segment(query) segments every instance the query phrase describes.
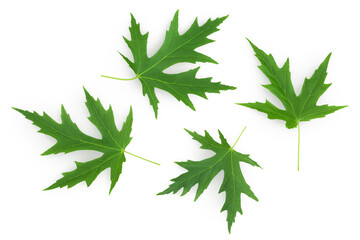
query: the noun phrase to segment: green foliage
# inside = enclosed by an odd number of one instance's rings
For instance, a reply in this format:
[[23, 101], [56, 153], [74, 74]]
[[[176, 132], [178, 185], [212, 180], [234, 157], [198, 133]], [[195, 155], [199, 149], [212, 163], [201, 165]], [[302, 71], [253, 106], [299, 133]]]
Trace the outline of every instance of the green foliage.
[[242, 214], [241, 201], [241, 193], [245, 194], [258, 202], [258, 200], [254, 193], [251, 191], [250, 187], [245, 180], [240, 167], [240, 161], [255, 166], [260, 167], [256, 162], [249, 158], [249, 156], [238, 152], [234, 150], [236, 143], [231, 147], [220, 131], [219, 132], [221, 143], [216, 142], [206, 130], [204, 136], [197, 134], [198, 133], [186, 130], [193, 138], [195, 140], [202, 144], [201, 148], [211, 150], [216, 154], [211, 157], [200, 161], [177, 162], [177, 164], [186, 169], [188, 171], [170, 181], [174, 182], [165, 190], [158, 195], [168, 194], [172, 192], [176, 193], [183, 188], [182, 196], [189, 192], [192, 187], [198, 184], [195, 200], [200, 196], [209, 185], [212, 180], [220, 171], [224, 170], [224, 178], [219, 193], [225, 192], [226, 196], [226, 199], [221, 211], [227, 211], [227, 215], [228, 229], [230, 234], [232, 224], [235, 222], [236, 213], [238, 212]]
[[196, 48], [215, 41], [207, 38], [211, 34], [219, 30], [217, 27], [228, 17], [218, 18], [214, 20], [210, 19], [200, 27], [196, 19], [188, 30], [184, 34], [180, 35], [178, 29], [178, 11], [177, 11], [165, 36], [165, 40], [160, 48], [150, 59], [147, 54], [147, 45], [148, 33], [141, 35], [140, 26], [131, 14], [131, 25], [130, 30], [131, 40], [124, 38], [133, 55], [133, 62], [122, 54], [121, 55], [137, 76], [130, 79], [121, 79], [112, 77], [104, 76], [110, 78], [122, 80], [132, 80], [138, 78], [141, 82], [144, 96], [147, 95], [152, 106], [156, 117], [158, 113], [158, 105], [159, 101], [155, 93], [155, 87], [168, 92], [172, 95], [179, 101], [181, 101], [195, 111], [195, 109], [189, 97], [189, 94], [197, 95], [206, 99], [205, 93], [219, 93], [220, 90], [236, 89], [235, 87], [224, 85], [218, 82], [211, 82], [211, 78], [196, 78], [199, 67], [188, 71], [175, 74], [164, 73], [164, 70], [178, 63], [191, 63], [202, 62], [217, 63], [214, 59], [195, 51]]
[[269, 80], [270, 84], [266, 85], [262, 85], [266, 88], [280, 100], [285, 109], [283, 110], [278, 108], [268, 101], [264, 103], [257, 102], [253, 103], [239, 103], [239, 105], [245, 106], [267, 114], [269, 119], [279, 119], [285, 121], [287, 128], [295, 128], [302, 121], [309, 121], [316, 118], [321, 118], [347, 106], [316, 105], [318, 100], [323, 93], [329, 88], [331, 84], [325, 84], [324, 82], [327, 75], [327, 69], [331, 54], [329, 54], [314, 73], [310, 79], [305, 79], [301, 92], [298, 96], [295, 93], [291, 80], [289, 66], [289, 58], [281, 68], [278, 67], [272, 55], [268, 55], [249, 41], [257, 57], [261, 64], [259, 67]]
[[84, 180], [89, 187], [99, 174], [107, 168], [111, 168], [111, 182], [110, 193], [117, 182], [122, 171], [123, 164], [126, 160], [125, 153], [135, 155], [126, 151], [125, 149], [132, 139], [130, 135], [132, 128], [133, 116], [131, 107], [127, 118], [120, 131], [116, 127], [113, 113], [111, 105], [107, 111], [102, 105], [99, 99], [96, 100], [84, 89], [86, 97], [86, 105], [90, 115], [89, 120], [101, 133], [102, 139], [98, 139], [85, 134], [79, 129], [77, 125], [73, 122], [63, 106], [61, 108], [61, 123], [58, 123], [45, 113], [41, 116], [36, 112], [30, 112], [15, 108], [14, 109], [22, 114], [40, 128], [39, 132], [50, 136], [58, 140], [52, 147], [45, 151], [42, 155], [73, 152], [80, 150], [91, 150], [103, 153], [101, 157], [95, 159], [87, 162], [75, 162], [77, 168], [70, 172], [63, 173], [63, 177], [47, 188], [46, 190], [67, 186], [70, 188]]

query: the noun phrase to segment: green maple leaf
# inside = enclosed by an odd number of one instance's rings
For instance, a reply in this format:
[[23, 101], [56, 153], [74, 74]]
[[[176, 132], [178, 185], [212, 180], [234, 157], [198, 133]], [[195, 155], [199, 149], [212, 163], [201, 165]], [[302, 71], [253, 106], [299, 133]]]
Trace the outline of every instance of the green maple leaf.
[[15, 108], [14, 109], [22, 114], [40, 128], [39, 132], [50, 136], [58, 140], [52, 147], [45, 151], [42, 155], [47, 155], [61, 153], [67, 153], [82, 150], [91, 150], [103, 153], [101, 157], [95, 159], [87, 162], [75, 162], [77, 168], [70, 172], [63, 173], [63, 177], [44, 190], [48, 190], [60, 187], [68, 186], [70, 188], [84, 180], [89, 187], [99, 174], [107, 168], [111, 168], [111, 182], [110, 193], [117, 182], [122, 171], [123, 164], [126, 160], [125, 153], [135, 156], [147, 161], [152, 162], [148, 160], [126, 151], [125, 149], [132, 139], [130, 135], [132, 128], [133, 116], [131, 107], [126, 120], [123, 125], [121, 130], [119, 131], [116, 126], [111, 105], [107, 111], [102, 105], [99, 99], [95, 100], [84, 88], [86, 99], [86, 105], [90, 115], [89, 120], [101, 133], [102, 139], [95, 138], [85, 134], [79, 129], [77, 125], [73, 122], [63, 106], [61, 108], [61, 123], [58, 123], [45, 113], [41, 116], [36, 112], [31, 112]]
[[[294, 88], [291, 80], [289, 66], [289, 58], [280, 69], [276, 63], [272, 55], [266, 53], [257, 47], [249, 40], [248, 40], [261, 64], [259, 68], [266, 76], [271, 83], [267, 85], [262, 85], [266, 88], [281, 101], [284, 109], [280, 109], [267, 100], [265, 103], [258, 102], [252, 103], [239, 103], [239, 105], [245, 106], [267, 114], [269, 119], [279, 119], [286, 122], [286, 127], [290, 129], [298, 126], [299, 138], [298, 146], [300, 143], [300, 132], [299, 123], [303, 121], [309, 121], [313, 119], [326, 117], [325, 116], [347, 106], [339, 106], [317, 105], [317, 102], [321, 95], [329, 88], [331, 84], [324, 84], [327, 73], [327, 69], [331, 54], [329, 54], [314, 73], [311, 78], [305, 80], [303, 84], [302, 89], [299, 95], [295, 94]], [[299, 150], [298, 152], [298, 161], [299, 159]], [[298, 170], [299, 168], [299, 160], [298, 162]]]
[[177, 162], [177, 164], [186, 169], [188, 171], [170, 181], [174, 181], [167, 189], [157, 195], [162, 195], [172, 193], [170, 192], [176, 193], [183, 188], [182, 196], [189, 192], [192, 187], [198, 184], [195, 200], [195, 202], [208, 186], [213, 179], [220, 171], [224, 170], [224, 178], [219, 193], [225, 192], [226, 196], [226, 199], [221, 211], [227, 211], [227, 215], [228, 229], [230, 234], [232, 225], [234, 223], [237, 212], [241, 214], [243, 213], [241, 206], [241, 194], [243, 193], [255, 200], [259, 201], [248, 185], [245, 180], [240, 167], [240, 162], [246, 163], [254, 166], [261, 167], [247, 155], [241, 153], [234, 150], [234, 148], [245, 128], [244, 129], [235, 143], [232, 148], [219, 130], [218, 130], [221, 143], [216, 142], [206, 130], [204, 136], [197, 134], [198, 133], [186, 130], [193, 138], [195, 140], [202, 144], [201, 148], [211, 150], [216, 154], [211, 157], [200, 161]]
[[131, 36], [131, 40], [124, 38], [133, 55], [133, 62], [120, 53], [121, 55], [136, 75], [134, 78], [127, 79], [117, 78], [101, 75], [104, 77], [121, 80], [128, 80], [139, 79], [142, 85], [143, 95], [147, 95], [152, 106], [156, 117], [158, 113], [158, 105], [159, 101], [155, 93], [155, 87], [168, 92], [175, 97], [178, 101], [182, 101], [186, 105], [195, 111], [195, 109], [189, 97], [189, 94], [197, 95], [206, 99], [205, 93], [219, 93], [220, 90], [225, 90], [236, 89], [235, 87], [224, 85], [218, 82], [211, 82], [211, 78], [196, 78], [199, 67], [188, 71], [175, 74], [164, 73], [164, 70], [178, 63], [191, 63], [202, 62], [217, 63], [214, 59], [195, 51], [196, 48], [215, 41], [207, 38], [211, 34], [219, 30], [217, 27], [227, 18], [227, 16], [213, 20], [210, 19], [200, 27], [196, 19], [188, 30], [184, 34], [180, 35], [178, 29], [178, 11], [177, 11], [165, 36], [165, 40], [160, 48], [150, 59], [147, 54], [147, 45], [148, 33], [141, 35], [140, 26], [131, 14], [131, 27], [129, 28]]

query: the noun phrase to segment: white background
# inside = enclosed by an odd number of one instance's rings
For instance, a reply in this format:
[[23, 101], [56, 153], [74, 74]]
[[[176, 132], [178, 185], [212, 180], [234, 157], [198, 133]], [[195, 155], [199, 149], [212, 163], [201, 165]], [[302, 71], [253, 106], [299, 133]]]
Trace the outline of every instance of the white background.
[[[0, 2], [0, 112], [1, 153], [0, 194], [0, 239], [127, 239], [244, 239], [249, 240], [360, 239], [359, 146], [360, 79], [359, 74], [360, 37], [359, 32], [360, 15], [355, 1], [246, 1], [154, 1], [15, 1]], [[218, 61], [218, 65], [200, 64], [199, 78], [211, 76], [224, 84], [236, 86], [237, 90], [208, 95], [209, 100], [191, 96], [197, 111], [193, 111], [164, 91], [156, 91], [160, 101], [158, 120], [155, 119], [147, 98], [142, 96], [141, 86], [138, 80], [125, 82], [101, 78], [101, 74], [122, 77], [133, 77], [133, 73], [116, 51], [120, 51], [129, 56], [130, 52], [122, 39], [123, 35], [129, 38], [130, 11], [134, 14], [143, 32], [149, 31], [149, 56], [160, 47], [173, 14], [180, 9], [180, 31], [184, 32], [198, 15], [201, 24], [208, 18], [220, 17], [229, 14], [229, 18], [220, 26], [221, 30], [211, 36], [216, 42], [197, 49]], [[103, 172], [88, 189], [84, 182], [70, 189], [42, 190], [61, 177], [61, 173], [75, 168], [74, 161], [89, 161], [100, 154], [88, 151], [42, 157], [41, 153], [55, 143], [54, 139], [36, 132], [38, 128], [9, 107], [46, 112], [59, 121], [60, 105], [64, 104], [73, 119], [85, 133], [99, 137], [100, 133], [88, 122], [82, 85], [95, 97], [99, 97], [105, 106], [112, 104], [118, 126], [122, 125], [131, 104], [134, 110], [133, 140], [128, 147], [129, 151], [161, 163], [159, 167], [128, 155], [118, 183], [109, 197], [108, 192], [110, 183], [108, 171]], [[206, 128], [217, 140], [217, 129], [221, 129], [231, 145], [244, 127], [248, 127], [236, 147], [237, 152], [247, 153], [262, 166], [263, 170], [243, 164], [242, 168], [246, 179], [259, 199], [258, 203], [242, 195], [243, 215], [238, 214], [230, 236], [227, 231], [226, 213], [219, 213], [225, 198], [224, 194], [218, 194], [223, 175], [219, 174], [200, 198], [193, 203], [195, 188], [183, 198], [178, 195], [156, 196], [158, 192], [166, 188], [172, 178], [184, 172], [174, 161], [201, 160], [213, 154], [200, 148], [182, 128], [187, 128], [202, 133]], [[334, 83], [320, 99], [319, 104], [346, 105], [351, 106], [326, 117], [301, 124], [301, 172], [296, 172], [297, 129], [287, 130], [283, 121], [267, 119], [265, 114], [239, 106], [233, 103], [270, 100], [278, 105], [278, 101], [262, 86], [268, 81], [257, 67], [259, 63], [245, 37], [250, 39], [267, 53], [271, 52], [281, 66], [289, 56], [293, 83], [298, 94], [305, 77], [310, 77], [329, 52], [333, 52], [328, 69], [327, 83]], [[168, 71], [182, 71], [195, 66], [189, 64], [179, 64]]]

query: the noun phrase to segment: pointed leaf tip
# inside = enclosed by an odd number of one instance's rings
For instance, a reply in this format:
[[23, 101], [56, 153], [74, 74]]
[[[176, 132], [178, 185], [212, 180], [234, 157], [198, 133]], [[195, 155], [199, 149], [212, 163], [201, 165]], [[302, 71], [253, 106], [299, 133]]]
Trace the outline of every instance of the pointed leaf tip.
[[252, 41], [247, 38], [246, 38], [251, 46], [255, 52], [256, 55], [256, 51], [259, 51], [260, 50]]
[[116, 184], [112, 185], [111, 186], [109, 190], [109, 195], [111, 195], [113, 188], [114, 190], [115, 185]]
[[228, 222], [228, 230], [229, 234], [231, 234], [232, 222]]
[[252, 45], [253, 45], [253, 44], [249, 38], [245, 37], [248, 42]]
[[56, 188], [58, 187], [54, 187], [55, 183], [46, 188], [41, 191], [48, 191]]
[[329, 63], [330, 59], [332, 55], [332, 52], [330, 52], [326, 57], [324, 61], [322, 62], [325, 63], [327, 66]]
[[12, 109], [24, 115], [24, 114], [26, 111], [15, 107], [11, 107]]
[[185, 128], [184, 129], [185, 131], [190, 134], [191, 133], [193, 133], [191, 131]]
[[83, 85], [83, 88], [86, 98], [91, 97], [90, 93], [89, 93], [85, 87]]
[[224, 19], [224, 20], [228, 18], [229, 16], [229, 14], [226, 15], [220, 18], [223, 19]]
[[131, 20], [132, 21], [136, 21], [136, 20], [133, 14], [131, 13], [130, 12]]

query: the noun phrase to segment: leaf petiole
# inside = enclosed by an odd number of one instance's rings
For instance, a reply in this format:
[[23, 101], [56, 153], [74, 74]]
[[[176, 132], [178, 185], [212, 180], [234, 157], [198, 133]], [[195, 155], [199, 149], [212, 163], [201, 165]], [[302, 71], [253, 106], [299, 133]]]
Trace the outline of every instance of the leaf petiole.
[[124, 153], [126, 153], [141, 159], [154, 164], [159, 165], [161, 164], [152, 161], [139, 156], [124, 150]]
[[243, 133], [247, 127], [245, 126], [244, 128], [237, 139], [234, 144], [231, 148], [231, 149], [235, 149], [234, 148], [239, 140]]
[[297, 169], [299, 172], [299, 166], [300, 152], [300, 129], [299, 122], [297, 126], [298, 130], [298, 155], [297, 153], [298, 161]]
[[101, 77], [113, 79], [117, 80], [128, 81], [133, 80], [138, 78], [138, 76], [136, 76], [132, 78], [127, 79], [123, 78], [118, 78], [104, 75], [100, 75]]

